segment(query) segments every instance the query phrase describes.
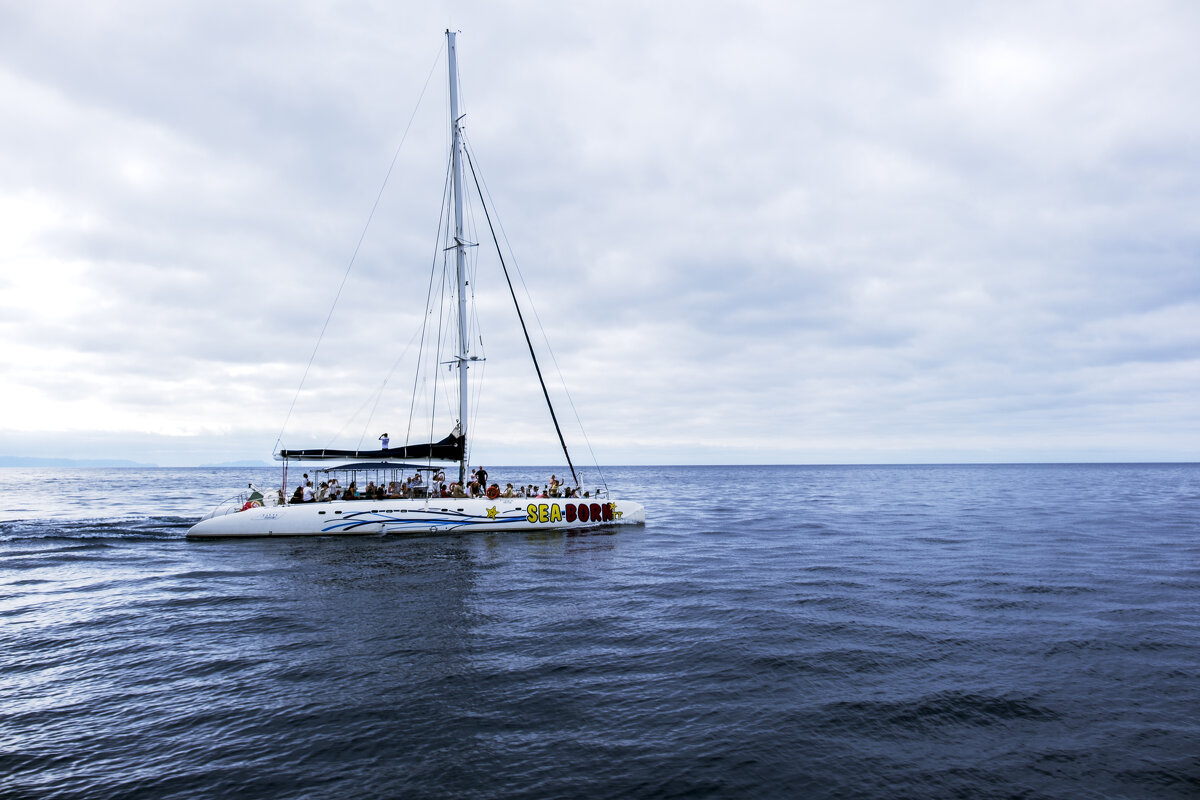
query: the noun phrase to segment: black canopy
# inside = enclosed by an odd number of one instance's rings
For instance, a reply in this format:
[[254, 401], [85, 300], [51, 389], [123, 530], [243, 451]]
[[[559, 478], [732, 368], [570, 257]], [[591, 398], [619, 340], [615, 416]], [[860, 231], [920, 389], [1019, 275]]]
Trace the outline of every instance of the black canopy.
[[288, 460], [333, 460], [357, 459], [368, 460], [401, 459], [432, 459], [450, 461], [462, 461], [465, 445], [464, 437], [452, 433], [441, 441], [434, 443], [409, 445], [396, 448], [367, 450], [321, 449], [281, 450], [278, 454], [280, 458]]

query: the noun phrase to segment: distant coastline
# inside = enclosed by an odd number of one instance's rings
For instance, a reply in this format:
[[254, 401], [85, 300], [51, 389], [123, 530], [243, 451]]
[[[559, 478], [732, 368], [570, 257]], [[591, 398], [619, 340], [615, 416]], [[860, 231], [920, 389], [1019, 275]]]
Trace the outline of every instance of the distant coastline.
[[156, 468], [157, 464], [118, 459], [80, 459], [58, 458], [27, 457], [0, 455], [0, 467], [64, 467], [87, 468], [113, 468], [120, 467], [143, 468]]
[[[31, 457], [0, 455], [0, 468], [13, 467], [36, 468], [47, 467], [78, 468], [159, 468], [159, 464], [122, 459], [83, 459]], [[266, 468], [274, 465], [260, 460], [241, 460], [224, 462], [202, 464], [195, 468]]]

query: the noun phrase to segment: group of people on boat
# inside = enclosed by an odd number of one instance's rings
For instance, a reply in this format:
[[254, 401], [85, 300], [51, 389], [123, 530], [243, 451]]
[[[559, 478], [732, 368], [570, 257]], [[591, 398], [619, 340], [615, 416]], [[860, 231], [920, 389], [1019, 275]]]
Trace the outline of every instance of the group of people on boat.
[[458, 482], [447, 483], [443, 470], [436, 471], [427, 485], [419, 471], [403, 481], [393, 480], [387, 483], [370, 481], [361, 492], [354, 480], [343, 488], [335, 476], [326, 481], [320, 481], [315, 489], [309, 475], [305, 473], [291, 497], [290, 503], [326, 502], [340, 500], [373, 499], [403, 499], [432, 497], [447, 498], [506, 498], [589, 497], [591, 492], [582, 492], [565, 484], [553, 474], [546, 486], [532, 484], [516, 487], [510, 482], [503, 491], [496, 482], [487, 483], [488, 473], [482, 466], [471, 471], [471, 478], [465, 488]]
[[[590, 492], [585, 491], [581, 493], [578, 489], [565, 485], [552, 474], [550, 483], [544, 486], [530, 484], [514, 488], [512, 483], [508, 483], [505, 490], [496, 496], [508, 498], [560, 498], [590, 497]], [[494, 484], [489, 489], [489, 496], [492, 496], [492, 487], [498, 489], [498, 485]]]
[[[405, 498], [426, 497], [430, 494], [419, 472], [402, 481], [393, 480], [387, 483], [370, 481], [364, 489], [360, 490], [354, 479], [344, 488], [336, 477], [332, 477], [327, 481], [320, 481], [315, 490], [312, 481], [306, 472], [291, 497], [290, 503], [313, 502], [325, 502], [339, 500]], [[444, 474], [440, 472], [435, 475], [434, 479], [444, 481]]]

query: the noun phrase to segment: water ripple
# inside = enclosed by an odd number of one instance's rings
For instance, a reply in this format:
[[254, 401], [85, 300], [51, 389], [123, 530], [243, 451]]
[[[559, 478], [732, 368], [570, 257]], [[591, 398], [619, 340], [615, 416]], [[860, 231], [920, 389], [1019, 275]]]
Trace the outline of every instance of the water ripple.
[[[613, 471], [610, 485], [648, 500], [648, 527], [599, 531], [192, 543], [182, 538], [188, 524], [232, 487], [271, 479], [254, 471], [104, 471], [83, 475], [3, 475], [9, 494], [27, 499], [0, 526], [0, 795], [16, 797], [506, 797], [1194, 797], [1200, 794], [1199, 622], [1193, 609], [1200, 584], [1200, 468], [1190, 465], [736, 468], [737, 485], [780, 487], [779, 497], [752, 502], [728, 496], [730, 468], [642, 468]], [[59, 515], [38, 493], [65, 484], [80, 492], [80, 507]], [[147, 497], [175, 498], [181, 509], [151, 517], [128, 513]], [[514, 483], [545, 481], [538, 471], [511, 471]]]

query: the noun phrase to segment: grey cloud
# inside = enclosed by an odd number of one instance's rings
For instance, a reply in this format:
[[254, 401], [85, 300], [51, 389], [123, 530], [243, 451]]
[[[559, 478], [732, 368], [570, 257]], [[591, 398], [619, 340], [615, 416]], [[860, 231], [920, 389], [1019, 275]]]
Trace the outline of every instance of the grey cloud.
[[[1090, 3], [795, 5], [762, 2], [703, 9], [677, 4], [468, 4], [460, 24], [468, 133], [575, 401], [608, 460], [956, 460], [1193, 457], [1197, 431], [1194, 310], [1199, 306], [1196, 113], [1191, 100], [1200, 12], [1185, 3], [1138, 8]], [[9, 371], [50, 398], [85, 393], [117, 415], [136, 409], [154, 431], [255, 427], [254, 446], [272, 437], [309, 356], [386, 167], [439, 47], [440, 13], [349, 4], [332, 11], [319, 4], [144, 4], [130, 1], [99, 8], [52, 3], [0, 11], [0, 96], [22, 113], [0, 135], [0, 199], [18, 210], [30, 197], [52, 209], [19, 237], [12, 263], [40, 264], [49, 281], [69, 281], [61, 315], [30, 302], [29, 276], [7, 276], [0, 332], [43, 346], [46, 365], [8, 364]], [[373, 389], [415, 331], [431, 262], [445, 154], [441, 74], [436, 73], [315, 363], [295, 429], [331, 435]], [[524, 346], [501, 319], [502, 296], [481, 302], [490, 359], [479, 456], [496, 464], [506, 422], [536, 417], [527, 372], [500, 366]], [[406, 415], [407, 401], [389, 394], [377, 414]], [[402, 395], [411, 374], [406, 364], [388, 388]], [[499, 274], [481, 260], [480, 287]]]

